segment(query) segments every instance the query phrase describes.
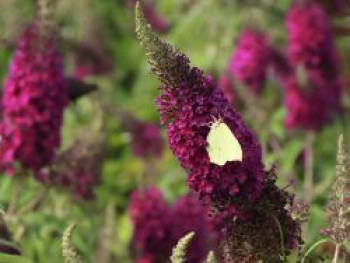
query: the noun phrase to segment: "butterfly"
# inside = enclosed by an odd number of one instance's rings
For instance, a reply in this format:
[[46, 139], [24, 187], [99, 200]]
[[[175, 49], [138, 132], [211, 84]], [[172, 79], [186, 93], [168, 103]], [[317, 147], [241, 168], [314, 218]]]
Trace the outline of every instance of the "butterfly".
[[207, 141], [208, 145], [206, 149], [210, 159], [210, 162], [221, 166], [225, 165], [229, 161], [242, 161], [243, 155], [241, 146], [239, 142], [225, 122], [224, 123], [220, 117], [218, 120], [216, 120], [211, 124], [209, 133], [208, 133], [206, 141]]

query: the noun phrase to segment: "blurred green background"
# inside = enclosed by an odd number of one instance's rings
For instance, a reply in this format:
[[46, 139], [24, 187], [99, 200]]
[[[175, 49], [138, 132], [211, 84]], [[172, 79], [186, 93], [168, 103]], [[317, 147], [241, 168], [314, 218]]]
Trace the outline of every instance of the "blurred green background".
[[[77, 201], [65, 189], [51, 189], [37, 208], [25, 209], [26, 205], [46, 191], [43, 186], [30, 177], [17, 179], [4, 176], [0, 177], [0, 207], [7, 212], [10, 206], [16, 212], [5, 217], [14, 239], [26, 256], [36, 262], [62, 263], [61, 248], [61, 235], [70, 222], [78, 223], [73, 239], [74, 244], [88, 262], [94, 262], [106, 256], [110, 262], [131, 262], [127, 246], [133, 231], [126, 212], [129, 193], [141, 183], [145, 174], [149, 176], [150, 160], [134, 157], [130, 145], [130, 134], [124, 129], [121, 121], [113, 111], [102, 111], [107, 135], [107, 152], [101, 175], [101, 183], [96, 188], [96, 201]], [[62, 151], [69, 146], [80, 133], [89, 128], [102, 117], [96, 113], [96, 100], [105, 105], [130, 112], [139, 119], [158, 123], [158, 116], [154, 102], [157, 95], [158, 80], [149, 73], [145, 55], [135, 38], [133, 10], [121, 0], [56, 0], [55, 17], [61, 31], [60, 47], [65, 57], [66, 74], [71, 76], [74, 71], [74, 52], [69, 43], [89, 43], [98, 47], [107, 59], [112, 62], [113, 68], [107, 73], [84, 78], [86, 82], [98, 85], [98, 91], [86, 96], [71, 104], [66, 111], [62, 133], [63, 139]], [[224, 70], [239, 34], [248, 24], [268, 34], [271, 43], [281, 49], [285, 48], [286, 36], [284, 17], [290, 1], [286, 0], [237, 1], [223, 0], [161, 0], [153, 1], [158, 11], [171, 25], [171, 30], [163, 36], [191, 58], [191, 63], [218, 78]], [[305, 145], [306, 132], [287, 132], [283, 125], [284, 113], [281, 88], [272, 75], [270, 75], [260, 101], [269, 118], [267, 123], [259, 123], [248, 111], [255, 105], [239, 105], [238, 109], [250, 127], [256, 131], [264, 150], [264, 158], [267, 170], [275, 164], [278, 172], [280, 186], [285, 187], [292, 178], [297, 183], [289, 189], [295, 190], [298, 197], [303, 198], [303, 186], [304, 168], [298, 158]], [[322, 238], [318, 231], [325, 225], [324, 207], [335, 172], [336, 141], [339, 134], [350, 135], [348, 121], [339, 119], [314, 136], [314, 175], [315, 180], [313, 201], [310, 211], [310, 221], [305, 233], [306, 245]], [[0, 38], [4, 43], [0, 48], [0, 78], [4, 80], [12, 52], [11, 45], [19, 36], [26, 24], [32, 20], [35, 8], [34, 1], [24, 0], [1, 0], [0, 5]], [[162, 189], [169, 202], [187, 191], [186, 175], [165, 144], [165, 150], [161, 158], [152, 159], [152, 175], [148, 180]], [[349, 72], [349, 36], [339, 35], [337, 42], [343, 65], [343, 75], [347, 80]], [[277, 150], [268, 146], [268, 137], [272, 134], [281, 148]], [[344, 101], [348, 118], [350, 109], [349, 96], [344, 94]], [[342, 25], [347, 18], [333, 18], [335, 25]], [[164, 139], [164, 130], [161, 126]]]

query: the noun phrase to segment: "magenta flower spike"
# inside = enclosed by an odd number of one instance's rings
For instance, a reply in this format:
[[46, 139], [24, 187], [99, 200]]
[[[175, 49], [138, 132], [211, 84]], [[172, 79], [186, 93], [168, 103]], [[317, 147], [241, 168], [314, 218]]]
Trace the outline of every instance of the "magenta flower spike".
[[[225, 245], [228, 253], [223, 256], [227, 259], [231, 259], [235, 262], [257, 262], [261, 260], [264, 262], [285, 262], [287, 256], [294, 249], [299, 247], [302, 242], [301, 236], [300, 219], [304, 212], [297, 209], [294, 203], [294, 197], [286, 191], [278, 188], [275, 184], [275, 179], [270, 178], [266, 181], [262, 194], [258, 201], [254, 203], [246, 203], [247, 207], [247, 211], [245, 221], [227, 221], [226, 229]], [[250, 244], [249, 248], [243, 246], [245, 244]]]
[[130, 134], [130, 140], [132, 151], [135, 157], [147, 159], [155, 157], [160, 157], [163, 151], [164, 145], [159, 125], [154, 123], [142, 120], [138, 118], [130, 113], [120, 109], [117, 109], [116, 112], [121, 122], [124, 127]]
[[215, 249], [215, 246], [218, 242], [219, 234], [214, 230], [213, 224], [208, 216], [206, 211], [199, 201], [197, 196], [192, 194], [180, 197], [175, 203], [172, 208], [173, 218], [181, 218], [181, 220], [174, 220], [173, 225], [173, 235], [175, 240], [179, 240], [189, 232], [194, 231], [195, 235], [188, 248], [186, 263], [192, 263], [203, 262], [209, 251]]
[[[157, 100], [158, 107], [162, 123], [166, 124], [168, 141], [171, 149], [183, 168], [188, 172], [188, 184], [191, 189], [199, 193], [202, 200], [221, 209], [229, 209], [231, 213], [236, 213], [236, 206], [239, 199], [256, 200], [261, 192], [265, 176], [261, 153], [261, 148], [254, 134], [247, 127], [241, 118], [230, 105], [221, 90], [217, 89], [213, 79], [208, 75], [204, 75], [200, 69], [190, 66], [189, 59], [174, 48], [156, 36], [147, 25], [146, 21], [138, 4], [137, 9], [137, 34], [147, 53], [152, 72], [156, 74], [162, 83], [159, 89], [161, 93]], [[237, 161], [229, 162], [222, 166], [211, 163], [206, 150], [207, 143], [206, 139], [214, 118], [221, 118], [227, 125], [242, 146], [243, 152], [243, 158], [242, 162]]]
[[67, 104], [68, 98], [68, 93], [63, 71], [62, 59], [57, 49], [55, 41], [51, 34], [37, 23], [32, 23], [26, 28], [17, 45], [17, 48], [11, 62], [8, 74], [5, 81], [2, 101], [3, 111], [1, 127], [0, 128], [2, 141], [0, 151], [0, 158], [1, 168], [8, 173], [12, 173], [14, 162], [18, 162], [25, 168], [36, 171], [51, 162], [55, 155], [55, 150], [60, 146], [60, 129], [62, 124], [63, 112]]
[[128, 208], [128, 213], [134, 228], [132, 241], [131, 242], [131, 248], [136, 252], [136, 262], [142, 262], [159, 263], [166, 262], [169, 257], [170, 257], [172, 248], [177, 242], [172, 239], [171, 220], [172, 220], [170, 208], [167, 203], [166, 203], [162, 194], [156, 187], [151, 187], [144, 190], [135, 190], [131, 196]]
[[309, 70], [316, 69], [320, 69], [332, 77], [336, 74], [339, 69], [339, 63], [333, 36], [331, 29], [331, 25], [328, 16], [319, 4], [313, 1], [307, 1], [304, 3], [296, 3], [291, 6], [288, 12], [286, 20], [286, 25], [288, 33], [288, 46], [287, 53], [292, 65], [295, 66], [302, 64]]
[[260, 92], [263, 87], [265, 83], [269, 61], [270, 49], [267, 37], [263, 34], [257, 32], [253, 30], [244, 30], [241, 34], [237, 45], [232, 55], [228, 64], [228, 72], [232, 74], [238, 82], [243, 84], [256, 93]]
[[[166, 125], [168, 140], [170, 148], [188, 174], [187, 182], [190, 188], [199, 194], [201, 200], [210, 210], [214, 220], [213, 225], [224, 233], [225, 247], [229, 249], [227, 256], [232, 257], [233, 262], [250, 257], [268, 262], [277, 262], [301, 242], [300, 233], [300, 222], [291, 217], [290, 212], [286, 207], [292, 205], [293, 199], [286, 191], [278, 188], [274, 181], [264, 169], [262, 162], [261, 147], [254, 134], [250, 131], [241, 118], [231, 106], [221, 90], [217, 88], [211, 77], [203, 73], [200, 69], [190, 66], [188, 58], [152, 32], [143, 15], [138, 4], [136, 10], [136, 30], [138, 37], [146, 52], [152, 72], [158, 77], [162, 84], [159, 88], [161, 93], [157, 100], [158, 107], [162, 123]], [[206, 148], [208, 135], [211, 123], [220, 118], [236, 138], [241, 146], [243, 155], [242, 161], [229, 161], [222, 165], [218, 165], [210, 161]], [[281, 240], [280, 229], [285, 237]], [[285, 249], [280, 248], [282, 243]]]
[[[286, 120], [287, 128], [300, 128], [308, 130], [319, 130], [334, 119], [334, 117], [342, 111], [341, 100], [341, 96], [343, 83], [340, 77], [340, 64], [333, 36], [331, 30], [331, 24], [326, 14], [320, 5], [313, 1], [308, 1], [304, 3], [296, 3], [291, 6], [286, 19], [286, 24], [288, 32], [288, 45], [287, 54], [293, 70], [290, 76], [284, 79], [285, 95], [285, 103], [287, 111]], [[307, 87], [302, 89], [297, 78], [297, 72], [300, 67], [304, 68], [304, 73], [306, 77]]]
[[156, 187], [151, 187], [141, 190], [136, 190], [132, 193], [129, 205], [128, 212], [134, 227], [134, 230], [131, 245], [136, 254], [136, 262], [164, 263], [171, 255], [172, 248], [177, 244], [178, 240], [188, 233], [194, 231], [196, 234], [189, 247], [188, 250], [186, 263], [193, 263], [202, 262], [211, 249], [217, 248], [218, 238], [217, 232], [213, 227], [212, 223], [206, 212], [195, 195], [186, 195], [182, 196], [171, 206], [166, 203], [162, 194]]

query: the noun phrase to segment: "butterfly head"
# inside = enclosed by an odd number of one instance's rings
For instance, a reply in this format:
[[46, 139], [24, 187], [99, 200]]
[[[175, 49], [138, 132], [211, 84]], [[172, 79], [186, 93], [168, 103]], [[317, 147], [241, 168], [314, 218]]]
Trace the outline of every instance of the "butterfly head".
[[214, 126], [216, 126], [223, 122], [223, 120], [221, 116], [215, 117], [216, 116], [212, 116], [213, 121], [209, 122], [209, 126], [210, 128]]

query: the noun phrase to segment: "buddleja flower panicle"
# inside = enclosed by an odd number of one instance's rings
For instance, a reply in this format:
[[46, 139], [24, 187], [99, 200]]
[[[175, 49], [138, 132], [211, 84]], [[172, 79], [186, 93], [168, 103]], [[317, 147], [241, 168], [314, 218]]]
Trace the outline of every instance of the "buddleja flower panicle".
[[275, 184], [275, 179], [268, 178], [265, 183], [265, 187], [259, 199], [254, 203], [246, 203], [246, 216], [245, 220], [238, 219], [234, 221], [228, 221], [226, 227], [227, 228], [225, 242], [226, 251], [223, 257], [237, 260], [233, 262], [246, 262], [240, 260], [245, 260], [249, 257], [250, 262], [255, 262], [262, 260], [265, 262], [284, 262], [285, 257], [289, 255], [293, 249], [297, 248], [302, 244], [300, 222], [292, 218], [290, 210], [288, 207], [292, 207], [294, 199], [293, 196], [284, 190], [278, 188]]
[[255, 30], [251, 29], [245, 29], [241, 34], [237, 45], [232, 55], [228, 64], [228, 71], [235, 77], [237, 81], [244, 84], [251, 90], [256, 94], [260, 92], [263, 88], [266, 80], [267, 74], [267, 70], [269, 65], [270, 59], [270, 48], [267, 37], [266, 35]]
[[171, 212], [167, 204], [161, 191], [154, 187], [150, 187], [143, 190], [136, 190], [132, 192], [128, 206], [128, 213], [132, 222], [134, 227], [132, 240], [131, 241], [131, 248], [134, 252], [136, 262], [153, 262], [157, 263], [164, 262], [168, 259], [171, 254], [171, 250], [174, 244], [173, 242], [171, 226], [172, 217]]
[[[230, 213], [236, 213], [236, 200], [256, 200], [260, 194], [265, 176], [262, 160], [261, 147], [252, 131], [248, 129], [244, 122], [237, 112], [233, 109], [221, 90], [217, 88], [213, 79], [210, 75], [206, 75], [198, 68], [190, 66], [188, 58], [178, 52], [164, 41], [159, 39], [146, 25], [140, 9], [136, 8], [137, 32], [151, 60], [151, 65], [155, 65], [162, 84], [159, 89], [161, 94], [156, 100], [162, 123], [167, 123], [167, 137], [171, 149], [180, 162], [181, 166], [187, 171], [189, 176], [187, 181], [190, 188], [199, 194], [203, 201], [224, 210], [230, 210]], [[229, 162], [222, 166], [211, 163], [206, 149], [207, 143], [207, 138], [213, 118], [221, 118], [228, 126], [240, 143], [244, 153], [242, 162]], [[170, 81], [162, 76], [171, 76]]]
[[151, 67], [151, 71], [156, 74], [160, 81], [170, 87], [175, 88], [179, 86], [178, 80], [184, 77], [184, 73], [188, 73], [190, 69], [189, 65], [189, 60], [184, 54], [180, 53], [177, 49], [170, 45], [160, 38], [153, 32], [144, 15], [142, 11], [142, 7], [138, 1], [135, 8], [136, 12], [136, 30], [137, 36], [139, 40], [145, 49], [148, 60]]
[[[206, 75], [198, 68], [189, 66], [189, 59], [181, 60], [181, 54], [168, 51], [172, 48], [163, 41], [158, 39], [148, 26], [141, 34], [149, 34], [139, 39], [157, 39], [146, 46], [146, 51], [152, 55], [152, 59], [157, 60], [151, 65], [157, 65], [156, 70], [162, 70], [158, 74], [162, 76], [168, 76], [169, 72], [158, 66], [163, 64], [172, 65], [180, 65], [175, 74], [171, 75], [173, 83], [169, 84], [161, 78], [162, 84], [159, 89], [161, 93], [157, 100], [157, 104], [162, 122], [166, 123], [168, 141], [170, 148], [188, 174], [187, 182], [189, 187], [200, 195], [201, 201], [215, 212], [215, 222], [218, 217], [217, 227], [223, 231], [230, 254], [236, 262], [243, 257], [270, 262], [279, 262], [281, 257], [286, 255], [301, 243], [300, 230], [300, 222], [293, 219], [286, 207], [292, 205], [292, 197], [285, 191], [278, 188], [274, 179], [270, 179], [263, 166], [261, 146], [255, 135], [246, 125], [238, 113], [233, 109], [221, 90], [219, 90], [210, 75]], [[227, 162], [222, 166], [211, 162], [206, 148], [210, 125], [215, 118], [220, 118], [228, 127], [242, 146], [243, 158], [241, 162], [237, 161]], [[140, 20], [140, 9], [136, 9], [138, 20], [136, 24], [145, 23], [144, 19]], [[180, 60], [188, 63], [176, 63]]]
[[350, 156], [346, 149], [346, 144], [345, 146], [343, 135], [339, 136], [338, 147], [337, 159], [336, 172], [336, 177], [333, 188], [332, 194], [329, 201], [327, 205], [328, 221], [328, 227], [321, 232], [326, 235], [333, 241], [337, 244], [343, 244], [350, 240]]
[[2, 142], [0, 149], [0, 167], [8, 173], [13, 173], [15, 161], [19, 162], [23, 167], [37, 172], [41, 168], [49, 164], [55, 156], [55, 151], [60, 145], [60, 130], [63, 120], [63, 113], [68, 101], [68, 94], [67, 85], [64, 74], [62, 58], [57, 48], [55, 40], [51, 34], [43, 34], [37, 21], [33, 21], [24, 31], [19, 41], [10, 65], [8, 74], [4, 84], [2, 103], [2, 121], [0, 127]]
[[187, 248], [186, 263], [193, 263], [202, 262], [210, 249], [216, 247], [219, 238], [216, 230], [213, 226], [211, 220], [207, 215], [207, 211], [202, 207], [196, 195], [186, 195], [182, 196], [171, 206], [165, 201], [161, 191], [154, 187], [150, 187], [143, 190], [135, 190], [131, 196], [128, 208], [128, 212], [134, 227], [133, 236], [131, 243], [131, 247], [135, 252], [136, 262], [143, 262], [162, 263], [169, 259], [171, 255], [172, 249], [181, 238], [190, 232], [195, 232], [196, 234]]
[[[318, 1], [295, 1], [291, 5], [287, 13], [286, 20], [286, 24], [288, 35], [287, 55], [292, 71], [290, 76], [283, 78], [282, 84], [285, 90], [285, 104], [287, 111], [285, 120], [285, 124], [288, 129], [302, 128], [302, 129], [318, 131], [323, 128], [326, 124], [331, 123], [334, 119], [342, 110], [342, 99], [343, 81], [340, 74], [340, 62], [337, 50], [335, 39], [332, 33], [332, 26], [329, 18]], [[310, 89], [303, 89], [298, 80], [298, 68], [304, 68], [306, 79], [305, 83]]]

